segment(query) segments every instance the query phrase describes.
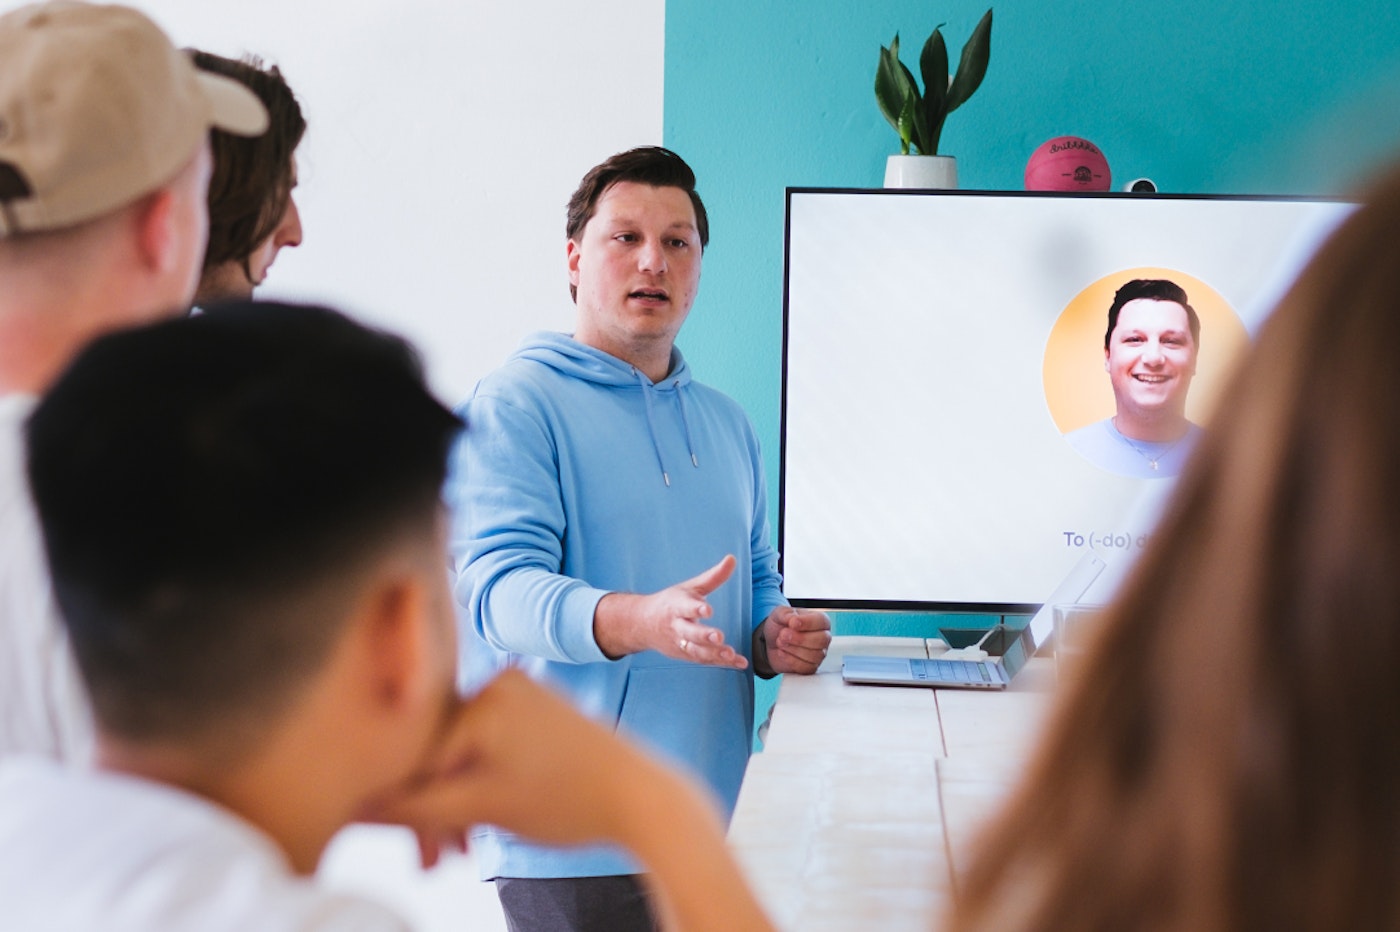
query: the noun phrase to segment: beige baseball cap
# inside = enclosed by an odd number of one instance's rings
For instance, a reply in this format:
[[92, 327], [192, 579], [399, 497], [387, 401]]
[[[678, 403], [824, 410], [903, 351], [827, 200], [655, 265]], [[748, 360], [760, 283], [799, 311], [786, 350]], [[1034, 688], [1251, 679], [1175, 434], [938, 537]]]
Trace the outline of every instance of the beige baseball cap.
[[211, 127], [247, 137], [265, 132], [269, 118], [259, 99], [238, 81], [200, 71], [147, 16], [131, 8], [61, 0], [19, 8], [0, 17], [0, 235], [62, 228], [104, 215], [166, 184], [188, 163]]

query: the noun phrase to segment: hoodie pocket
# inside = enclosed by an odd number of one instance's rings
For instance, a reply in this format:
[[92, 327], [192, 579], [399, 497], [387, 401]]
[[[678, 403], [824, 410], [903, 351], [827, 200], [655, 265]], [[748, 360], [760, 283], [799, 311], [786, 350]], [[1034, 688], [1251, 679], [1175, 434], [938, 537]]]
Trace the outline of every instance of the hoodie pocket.
[[718, 797], [727, 818], [733, 810], [750, 752], [753, 709], [753, 687], [748, 671], [679, 664], [631, 669], [618, 718], [618, 730], [704, 781]]

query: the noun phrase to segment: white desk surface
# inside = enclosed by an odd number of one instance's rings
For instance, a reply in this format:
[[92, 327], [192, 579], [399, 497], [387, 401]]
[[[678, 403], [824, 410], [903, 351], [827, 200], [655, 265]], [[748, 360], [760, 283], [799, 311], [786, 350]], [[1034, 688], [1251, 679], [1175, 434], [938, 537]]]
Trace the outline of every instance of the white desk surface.
[[765, 735], [765, 750], [751, 758], [729, 834], [730, 842], [774, 921], [783, 929], [819, 932], [931, 930], [948, 902], [959, 861], [983, 820], [997, 807], [1020, 774], [1051, 701], [1053, 661], [1034, 658], [1007, 692], [846, 684], [839, 674], [845, 653], [927, 657], [947, 649], [941, 639], [838, 637], [816, 676], [785, 676]]

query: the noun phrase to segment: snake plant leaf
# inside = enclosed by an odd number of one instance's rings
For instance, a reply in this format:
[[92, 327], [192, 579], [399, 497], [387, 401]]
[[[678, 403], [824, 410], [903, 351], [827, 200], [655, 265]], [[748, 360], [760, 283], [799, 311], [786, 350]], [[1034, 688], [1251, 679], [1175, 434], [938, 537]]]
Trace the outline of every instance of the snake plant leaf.
[[936, 155], [941, 139], [941, 134], [945, 124], [947, 115], [946, 111], [929, 121], [926, 137], [928, 144], [925, 154]]
[[937, 137], [931, 133], [931, 127], [926, 110], [920, 102], [916, 101], [913, 116], [914, 125], [912, 139], [919, 153], [927, 155], [936, 154]]
[[889, 48], [881, 47], [875, 80], [875, 94], [882, 113], [894, 129], [899, 130], [899, 119], [910, 89], [899, 60], [899, 38], [897, 33]]
[[898, 70], [898, 75], [897, 80], [907, 96], [912, 95], [916, 101], [921, 100], [921, 96], [914, 76], [907, 66], [901, 61], [895, 60]]
[[911, 142], [916, 130], [915, 123], [918, 110], [918, 101], [917, 94], [913, 93], [906, 97], [898, 121], [897, 128], [901, 141], [901, 154], [909, 154]]
[[992, 23], [992, 9], [988, 8], [962, 50], [957, 71], [948, 92], [946, 112], [954, 111], [976, 91], [984, 79], [988, 66], [990, 51], [990, 38]]
[[921, 95], [914, 77], [908, 68], [896, 58], [893, 63], [897, 66], [896, 72], [898, 84], [903, 89], [904, 99], [901, 109], [899, 131], [901, 138], [902, 154], [907, 154], [911, 142], [917, 149], [921, 143], [920, 126]]
[[941, 110], [949, 88], [949, 64], [946, 43], [942, 34], [941, 25], [935, 29], [926, 42], [920, 55], [920, 69], [924, 87], [924, 99], [928, 111]]
[[919, 66], [924, 89], [920, 91], [919, 82], [899, 58], [899, 36], [897, 32], [888, 48], [882, 46], [874, 82], [877, 101], [884, 116], [900, 136], [902, 154], [909, 154], [911, 144], [920, 154], [936, 155], [946, 116], [967, 100], [978, 88], [984, 79], [989, 60], [992, 10], [988, 8], [961, 52], [957, 71], [950, 82], [948, 75], [948, 49], [939, 24], [933, 31], [921, 50]]
[[920, 57], [920, 68], [924, 86], [923, 99], [921, 108], [922, 130], [919, 138], [921, 152], [930, 155], [937, 154], [938, 139], [944, 119], [947, 94], [949, 85], [947, 47], [939, 25], [932, 33], [923, 48]]

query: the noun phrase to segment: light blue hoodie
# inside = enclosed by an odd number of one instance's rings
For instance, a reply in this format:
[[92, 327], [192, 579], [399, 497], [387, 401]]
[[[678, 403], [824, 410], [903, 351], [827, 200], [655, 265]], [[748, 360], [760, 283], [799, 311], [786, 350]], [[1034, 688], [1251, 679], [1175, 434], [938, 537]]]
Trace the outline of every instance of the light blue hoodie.
[[[693, 381], [679, 351], [673, 350], [671, 373], [657, 385], [629, 364], [562, 334], [542, 333], [530, 337], [502, 368], [485, 378], [459, 412], [468, 424], [457, 451], [448, 493], [455, 515], [451, 546], [457, 569], [456, 596], [463, 617], [463, 684], [471, 690], [509, 664], [569, 694], [585, 713], [610, 724], [699, 777], [711, 787], [727, 813], [732, 813], [750, 749], [753, 712], [752, 672], [705, 667], [671, 659], [652, 651], [608, 661], [592, 637], [593, 608], [610, 591], [650, 593], [689, 579], [733, 553], [739, 568], [708, 600], [727, 642], [751, 660], [752, 630], [784, 601], [768, 524], [764, 475], [756, 438], [743, 409], [725, 395]], [[637, 864], [613, 848], [551, 849], [528, 844], [489, 827], [472, 839], [484, 878], [596, 876], [637, 872]]]

